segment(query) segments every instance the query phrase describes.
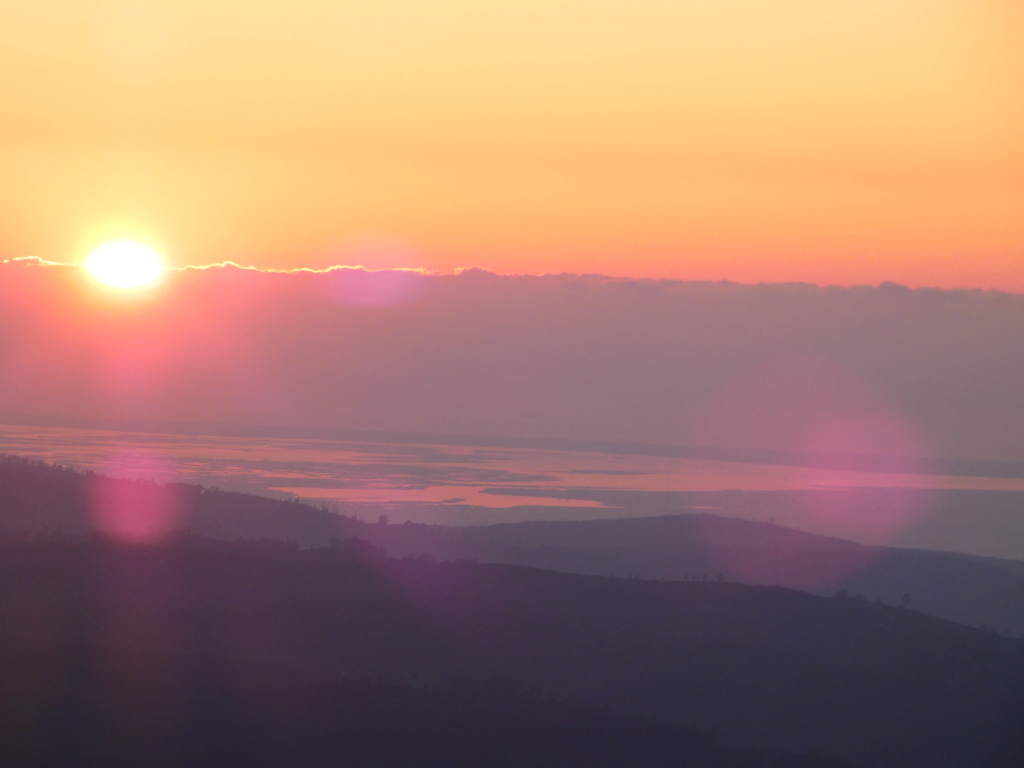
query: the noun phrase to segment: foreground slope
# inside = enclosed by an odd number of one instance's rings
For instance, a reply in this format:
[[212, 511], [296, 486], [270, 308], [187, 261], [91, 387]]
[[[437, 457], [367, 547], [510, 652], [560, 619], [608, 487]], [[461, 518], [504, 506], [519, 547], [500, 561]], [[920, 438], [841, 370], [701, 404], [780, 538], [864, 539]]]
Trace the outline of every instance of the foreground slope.
[[39, 686], [61, 687], [71, 674], [158, 704], [178, 685], [176, 675], [155, 670], [153, 680], [125, 671], [123, 661], [135, 654], [192, 658], [209, 665], [204, 675], [230, 681], [234, 662], [266, 663], [319, 679], [362, 676], [402, 685], [445, 686], [464, 678], [513, 680], [531, 690], [715, 731], [723, 744], [733, 748], [822, 754], [839, 757], [863, 768], [986, 766], [1009, 768], [1023, 729], [1024, 643], [858, 599], [823, 598], [789, 590], [710, 582], [651, 582], [564, 574], [514, 566], [388, 558], [371, 546], [353, 539], [335, 548], [304, 550], [279, 542], [230, 543], [192, 537], [155, 546], [117, 545], [93, 536], [67, 540], [10, 543], [0, 551], [0, 620], [7, 641], [92, 649], [87, 665], [54, 670], [43, 653], [37, 664]]
[[427, 551], [438, 557], [515, 563], [570, 572], [677, 580], [719, 578], [747, 583], [784, 586], [832, 596], [841, 590], [974, 626], [983, 626], [1018, 637], [1024, 634], [1024, 563], [941, 552], [868, 546], [839, 539], [811, 534], [773, 524], [697, 514], [603, 520], [533, 522], [449, 529], [419, 526], [368, 526], [362, 535], [398, 556]]
[[[228, 656], [142, 652], [69, 642], [56, 643], [0, 638], [0, 656], [5, 684], [0, 691], [0, 759], [5, 765], [185, 768], [273, 768], [354, 765], [364, 768], [480, 768], [563, 768], [569, 764], [601, 768], [677, 768], [681, 765], [699, 765], [703, 768], [850, 768], [847, 762], [836, 759], [730, 749], [716, 744], [714, 734], [687, 726], [522, 692], [505, 681], [466, 681], [444, 688], [417, 688], [359, 679], [334, 680], [298, 673], [287, 667]], [[42, 686], [40, 672], [50, 672]]]

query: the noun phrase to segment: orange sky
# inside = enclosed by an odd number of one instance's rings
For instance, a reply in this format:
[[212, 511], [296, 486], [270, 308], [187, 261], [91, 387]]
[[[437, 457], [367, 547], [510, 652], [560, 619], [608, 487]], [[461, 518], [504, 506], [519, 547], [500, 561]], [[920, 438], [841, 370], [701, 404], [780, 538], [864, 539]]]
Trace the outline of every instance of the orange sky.
[[1024, 12], [1019, 0], [613, 0], [479, 1], [425, 0], [4, 0], [0, 13], [0, 254], [77, 261], [104, 238], [133, 236], [148, 240], [178, 265], [230, 260], [265, 267], [321, 267], [340, 262], [450, 270], [475, 264], [500, 272], [602, 272], [614, 275], [835, 283], [894, 281], [917, 285], [1024, 289]]

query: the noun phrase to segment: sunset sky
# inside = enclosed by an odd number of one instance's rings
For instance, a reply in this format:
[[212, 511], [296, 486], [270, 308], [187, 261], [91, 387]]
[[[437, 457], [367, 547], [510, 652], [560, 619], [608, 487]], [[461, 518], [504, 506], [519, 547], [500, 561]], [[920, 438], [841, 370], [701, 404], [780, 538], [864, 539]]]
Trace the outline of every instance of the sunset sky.
[[339, 263], [449, 271], [475, 265], [500, 273], [600, 273], [619, 276], [843, 284], [894, 281], [914, 286], [974, 287], [1024, 292], [1024, 9], [1019, 0], [548, 0], [541, 2], [252, 0], [4, 0], [0, 16], [0, 258], [28, 256], [78, 264], [95, 245], [114, 237], [141, 238], [177, 266], [229, 260], [265, 268], [324, 267]]

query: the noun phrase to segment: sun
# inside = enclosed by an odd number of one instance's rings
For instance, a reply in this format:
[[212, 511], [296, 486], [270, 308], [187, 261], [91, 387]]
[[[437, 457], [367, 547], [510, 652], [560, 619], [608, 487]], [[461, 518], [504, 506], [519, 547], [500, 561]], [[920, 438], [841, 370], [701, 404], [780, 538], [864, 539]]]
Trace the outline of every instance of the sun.
[[94, 249], [88, 256], [85, 262], [85, 268], [92, 277], [101, 283], [112, 287], [125, 289], [146, 287], [154, 284], [162, 277], [164, 270], [163, 260], [157, 252], [142, 243], [130, 240], [113, 240], [105, 243]]

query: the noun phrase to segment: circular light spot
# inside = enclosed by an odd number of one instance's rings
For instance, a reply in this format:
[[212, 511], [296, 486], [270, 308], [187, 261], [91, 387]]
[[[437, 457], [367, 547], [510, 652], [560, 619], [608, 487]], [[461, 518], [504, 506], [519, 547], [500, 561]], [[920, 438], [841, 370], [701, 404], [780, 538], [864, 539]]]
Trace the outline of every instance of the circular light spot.
[[103, 244], [91, 252], [85, 261], [85, 268], [92, 277], [101, 283], [112, 287], [126, 289], [150, 286], [159, 280], [165, 270], [161, 257], [152, 248], [132, 240], [115, 240]]

